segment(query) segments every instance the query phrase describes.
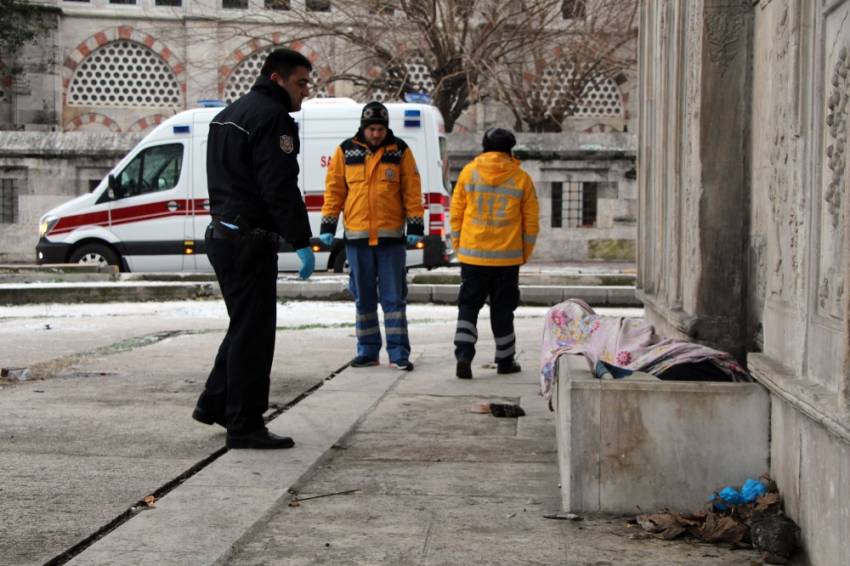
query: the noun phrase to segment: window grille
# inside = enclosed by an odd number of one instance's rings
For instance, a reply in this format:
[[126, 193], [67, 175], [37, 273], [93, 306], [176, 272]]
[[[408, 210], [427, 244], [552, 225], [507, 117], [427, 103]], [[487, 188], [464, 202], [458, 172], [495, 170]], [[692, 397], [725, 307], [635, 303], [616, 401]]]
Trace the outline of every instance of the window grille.
[[4, 178], [0, 180], [0, 224], [12, 224], [17, 222], [18, 214], [18, 194], [17, 179]]
[[[422, 58], [415, 58], [404, 64], [407, 86], [405, 91], [420, 92], [431, 92], [435, 85], [428, 66]], [[383, 102], [400, 99], [395, 93], [390, 93], [382, 89], [373, 89], [369, 94], [372, 100]]]
[[[577, 103], [577, 107], [572, 116], [580, 118], [589, 117], [620, 117], [623, 113], [623, 108], [619, 86], [611, 79], [599, 77], [586, 84]], [[541, 98], [549, 109], [554, 106], [558, 100], [569, 96], [569, 89], [574, 77], [574, 71], [572, 67], [565, 64], [555, 64], [545, 70], [539, 85]]]
[[126, 40], [119, 40], [107, 44], [95, 50], [85, 58], [76, 70], [69, 89], [69, 106], [80, 106], [140, 107], [177, 108], [181, 106], [181, 91], [175, 75], [167, 63], [152, 50], [138, 43]]
[[[597, 183], [593, 182], [582, 183], [578, 182], [552, 182], [551, 187], [551, 228], [583, 228], [594, 227], [596, 223], [597, 207]], [[566, 183], [566, 195], [564, 195], [564, 187]], [[566, 211], [566, 219], [563, 218]]]
[[248, 0], [223, 0], [222, 4], [223, 8], [228, 9], [248, 9]]
[[[224, 98], [227, 103], [231, 103], [248, 92], [258, 77], [263, 64], [270, 51], [277, 47], [272, 47], [265, 50], [256, 52], [243, 60], [229, 75], [225, 89]], [[327, 85], [323, 84], [315, 67], [311, 74], [311, 93], [310, 98], [323, 98], [328, 96]]]
[[159, 7], [182, 7], [182, 0], [155, 0], [155, 5]]
[[264, 0], [264, 8], [272, 10], [290, 10], [291, 6], [289, 0]]

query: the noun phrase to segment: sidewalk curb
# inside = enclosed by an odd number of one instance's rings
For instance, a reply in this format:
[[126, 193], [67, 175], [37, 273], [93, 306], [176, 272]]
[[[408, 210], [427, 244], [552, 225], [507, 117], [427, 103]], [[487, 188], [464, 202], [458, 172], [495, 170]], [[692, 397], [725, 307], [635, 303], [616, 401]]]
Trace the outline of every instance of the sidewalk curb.
[[[217, 282], [178, 282], [134, 281], [130, 282], [97, 282], [10, 284], [0, 284], [0, 305], [19, 305], [49, 303], [85, 303], [130, 302], [221, 299], [221, 294]], [[520, 304], [527, 306], [551, 306], [569, 298], [579, 298], [593, 306], [620, 307], [643, 307], [642, 303], [636, 296], [635, 287], [621, 286], [538, 286], [520, 285]], [[346, 283], [339, 281], [279, 281], [277, 287], [279, 300], [306, 301], [351, 301]], [[408, 289], [408, 303], [455, 304], [459, 288], [457, 284], [409, 284]]]
[[346, 369], [298, 404], [269, 423], [271, 432], [293, 436], [297, 446], [290, 450], [265, 451], [259, 450], [231, 450], [158, 501], [154, 507], [135, 516], [74, 558], [69, 564], [74, 566], [130, 563], [140, 565], [174, 566], [209, 565], [218, 563], [229, 555], [237, 542], [263, 524], [271, 513], [291, 496], [290, 490], [328, 454], [334, 445], [368, 415], [404, 374], [399, 371], [384, 370], [366, 372]]

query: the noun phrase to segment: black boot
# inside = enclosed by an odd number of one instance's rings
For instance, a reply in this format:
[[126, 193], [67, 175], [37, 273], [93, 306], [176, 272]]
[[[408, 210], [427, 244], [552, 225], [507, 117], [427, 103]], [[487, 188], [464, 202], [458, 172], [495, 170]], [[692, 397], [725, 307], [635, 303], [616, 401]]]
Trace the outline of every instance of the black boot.
[[226, 427], [226, 422], [224, 417], [219, 415], [215, 415], [206, 410], [198, 404], [193, 411], [192, 416], [193, 419], [204, 424], [210, 425], [217, 424], [223, 427]]
[[460, 379], [472, 379], [473, 377], [471, 367], [471, 362], [467, 361], [457, 361], [456, 370], [456, 377]]
[[497, 374], [509, 374], [518, 373], [522, 371], [521, 367], [514, 359], [510, 359], [497, 362]]
[[273, 434], [264, 427], [251, 433], [240, 435], [233, 435], [228, 433], [226, 441], [227, 448], [232, 449], [285, 449], [294, 447], [294, 442], [292, 438]]

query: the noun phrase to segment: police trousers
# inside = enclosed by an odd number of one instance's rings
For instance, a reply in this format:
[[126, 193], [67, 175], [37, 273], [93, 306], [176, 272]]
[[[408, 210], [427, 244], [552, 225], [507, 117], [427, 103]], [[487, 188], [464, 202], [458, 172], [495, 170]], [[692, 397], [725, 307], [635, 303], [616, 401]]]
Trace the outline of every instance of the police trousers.
[[461, 263], [461, 284], [458, 296], [458, 319], [454, 340], [456, 360], [471, 362], [475, 355], [475, 347], [478, 338], [477, 321], [479, 312], [489, 297], [491, 327], [496, 344], [495, 362], [502, 364], [510, 363], [514, 358], [516, 342], [513, 323], [514, 314], [519, 302], [519, 286], [518, 282], [519, 266], [480, 266]]
[[268, 408], [270, 376], [275, 344], [277, 296], [277, 249], [267, 240], [250, 234], [234, 237], [233, 233], [224, 236], [224, 228], [210, 225], [205, 236], [207, 254], [217, 277], [229, 317], [228, 329], [220, 346], [203, 392], [197, 405], [216, 418], [225, 420], [228, 434], [246, 434], [264, 427], [263, 415]]

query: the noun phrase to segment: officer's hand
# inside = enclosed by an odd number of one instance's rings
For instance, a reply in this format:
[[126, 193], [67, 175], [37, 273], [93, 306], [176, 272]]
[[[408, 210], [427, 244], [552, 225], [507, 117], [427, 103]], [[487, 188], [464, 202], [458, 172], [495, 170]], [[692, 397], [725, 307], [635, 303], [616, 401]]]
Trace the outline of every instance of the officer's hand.
[[408, 246], [413, 246], [422, 241], [423, 240], [423, 236], [419, 235], [414, 235], [408, 234], [406, 237], [406, 241]]
[[332, 246], [334, 239], [334, 234], [327, 232], [319, 234], [319, 239], [325, 246], [330, 247]]
[[311, 248], [309, 246], [296, 250], [296, 254], [301, 262], [302, 266], [299, 272], [299, 277], [305, 280], [309, 278], [315, 269], [315, 256]]

